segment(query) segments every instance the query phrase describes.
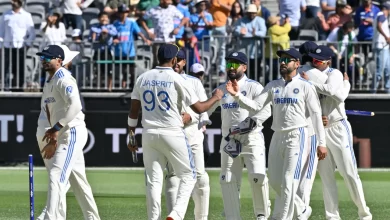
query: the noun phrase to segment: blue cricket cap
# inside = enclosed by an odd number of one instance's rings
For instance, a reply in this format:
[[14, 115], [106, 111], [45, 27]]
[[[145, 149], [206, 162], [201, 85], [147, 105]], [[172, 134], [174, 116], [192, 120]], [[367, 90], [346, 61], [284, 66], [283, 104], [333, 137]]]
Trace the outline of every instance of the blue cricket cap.
[[65, 58], [64, 51], [60, 46], [56, 45], [49, 45], [43, 49], [43, 51], [36, 53], [36, 55], [41, 56], [46, 56], [52, 58], [58, 58], [62, 60], [66, 59]]
[[291, 57], [296, 59], [300, 61], [302, 61], [302, 58], [301, 53], [294, 48], [290, 48], [283, 50], [279, 50], [275, 53], [280, 57], [284, 54], [291, 56]]
[[178, 52], [176, 57], [179, 59], [186, 59], [186, 52], [184, 48], [181, 48]]
[[225, 56], [225, 60], [234, 60], [246, 65], [248, 63], [248, 59], [246, 55], [244, 53], [240, 52], [234, 52], [230, 53], [226, 58]]
[[315, 51], [315, 50], [318, 46], [315, 42], [311, 41], [306, 41], [306, 42], [302, 44], [299, 48], [299, 52], [303, 55], [304, 54], [308, 54]]
[[327, 46], [321, 45], [317, 47], [314, 52], [307, 54], [311, 57], [318, 60], [330, 60], [334, 54], [334, 52]]
[[173, 44], [164, 44], [160, 46], [158, 50], [158, 55], [157, 53], [158, 60], [167, 60], [172, 59], [177, 56], [177, 55], [179, 51], [179, 47], [177, 45]]

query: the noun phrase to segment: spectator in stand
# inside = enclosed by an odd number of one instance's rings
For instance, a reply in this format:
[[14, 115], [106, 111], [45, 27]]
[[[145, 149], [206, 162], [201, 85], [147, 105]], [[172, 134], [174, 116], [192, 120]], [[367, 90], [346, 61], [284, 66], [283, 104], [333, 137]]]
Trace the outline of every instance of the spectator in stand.
[[42, 31], [44, 40], [41, 50], [42, 49], [48, 45], [60, 45], [64, 43], [67, 39], [66, 35], [66, 31], [64, 23], [61, 22], [61, 13], [57, 11], [51, 11], [48, 15], [46, 21], [41, 24], [40, 30]]
[[324, 29], [324, 27], [329, 27], [326, 21], [324, 16], [319, 10], [316, 17], [308, 18], [304, 18], [301, 20], [301, 24], [300, 28], [302, 29], [309, 30], [316, 30], [318, 33], [318, 40], [323, 41], [321, 40], [326, 40], [328, 34]]
[[308, 18], [316, 18], [318, 12], [321, 10], [320, 5], [320, 0], [306, 0], [306, 4], [305, 17]]
[[[291, 29], [290, 19], [288, 18], [284, 19], [284, 23], [281, 23], [281, 17], [271, 16], [268, 19], [268, 26], [269, 24], [268, 32], [268, 36], [271, 41], [267, 40], [265, 49], [266, 48], [265, 52], [266, 62], [271, 66], [272, 64], [272, 76], [270, 70], [265, 80], [267, 84], [271, 80], [277, 79], [279, 72], [278, 57], [276, 53], [279, 50], [290, 48], [290, 43], [289, 33]], [[272, 53], [271, 51], [272, 48]]]
[[[113, 42], [113, 37], [117, 36], [117, 30], [114, 25], [110, 24], [109, 15], [105, 12], [101, 12], [98, 17], [99, 19], [99, 24], [95, 24], [91, 26], [90, 32], [89, 41], [93, 43], [93, 47], [95, 51], [93, 60], [112, 60], [111, 50], [111, 46]], [[111, 91], [112, 89], [112, 64], [99, 64], [95, 66], [100, 71], [101, 77], [102, 77], [108, 74], [108, 80], [106, 85], [108, 85], [108, 90]]]
[[[138, 17], [142, 18], [146, 12], [147, 11], [155, 7], [159, 6], [160, 2], [160, 0], [140, 0], [140, 1], [137, 5], [137, 11]], [[152, 20], [147, 20], [145, 21], [148, 27], [152, 29], [153, 27], [154, 29]], [[146, 37], [148, 35], [147, 32], [145, 33]], [[142, 28], [142, 24], [140, 23], [139, 24]]]
[[[186, 5], [182, 5], [180, 2], [180, 0], [175, 0], [176, 6], [177, 9], [182, 13], [184, 17], [187, 21], [179, 30], [179, 31], [175, 37], [176, 37], [176, 43], [183, 37], [184, 31], [184, 26], [187, 26], [188, 22], [190, 19], [190, 14], [189, 7]], [[180, 24], [182, 19], [176, 18], [174, 20], [174, 28], [178, 27]]]
[[374, 94], [383, 78], [383, 86], [388, 94], [390, 91], [390, 84], [389, 80], [390, 76], [390, 53], [389, 49], [390, 37], [390, 31], [388, 19], [390, 7], [390, 4], [386, 2], [382, 6], [382, 11], [377, 14], [377, 18], [374, 21], [374, 25], [375, 29], [374, 34], [374, 40], [373, 42], [375, 50], [376, 66], [376, 73], [372, 81], [372, 91]]
[[352, 7], [349, 5], [343, 0], [339, 0], [336, 5], [336, 13], [329, 15], [329, 16], [326, 23], [323, 27], [325, 31], [331, 32], [334, 29], [338, 27], [340, 27], [347, 22], [352, 21]]
[[118, 6], [125, 4], [128, 5], [129, 9], [129, 17], [136, 18], [137, 16], [137, 4], [141, 1], [139, 0], [108, 0], [103, 10], [104, 10], [105, 14], [106, 12], [109, 16], [110, 20], [114, 21], [119, 18], [117, 16]]
[[[22, 8], [23, 2], [22, 0], [11, 0], [12, 10], [7, 11], [1, 16], [0, 21], [0, 42], [3, 42], [4, 49], [4, 64], [6, 64], [5, 69], [6, 76], [5, 85], [6, 88], [10, 86], [10, 84], [14, 87], [22, 87], [24, 82], [24, 72], [25, 68], [24, 64], [25, 54], [26, 50], [31, 46], [35, 38], [35, 33], [33, 20], [31, 14]], [[12, 82], [10, 83], [11, 78], [12, 78]]]
[[217, 70], [219, 73], [220, 78], [221, 76], [221, 81], [225, 81], [226, 75], [225, 77], [226, 60], [225, 62], [227, 35], [227, 31], [226, 27], [227, 23], [227, 19], [232, 9], [233, 4], [236, 0], [211, 0], [211, 6], [209, 12], [212, 14], [214, 27], [212, 34], [214, 36], [214, 40], [217, 44], [217, 57], [219, 58]]
[[[206, 11], [208, 2], [206, 1], [208, 0], [196, 0], [196, 4], [195, 5], [196, 9], [196, 13], [192, 14], [190, 17], [190, 26], [194, 31], [194, 33], [198, 41], [198, 48], [202, 49], [204, 51], [210, 51], [210, 38], [211, 32], [213, 25], [213, 19], [211, 14]], [[188, 67], [189, 66], [192, 66], [193, 63], [189, 63]]]
[[239, 48], [246, 49], [246, 54], [250, 57], [249, 68], [249, 78], [258, 81], [259, 77], [258, 72], [260, 72], [260, 66], [262, 57], [261, 40], [255, 39], [253, 37], [265, 37], [267, 32], [267, 28], [265, 22], [263, 18], [257, 15], [258, 10], [256, 4], [249, 4], [246, 11], [246, 16], [238, 21], [237, 21], [234, 34], [241, 37]]
[[[346, 69], [349, 76], [351, 78], [355, 59], [357, 55], [353, 53], [354, 51], [354, 46], [353, 42], [357, 42], [356, 36], [354, 30], [354, 25], [352, 21], [350, 21], [345, 23], [342, 27], [338, 27], [333, 30], [329, 35], [327, 39], [329, 46], [334, 52], [336, 54], [337, 58], [340, 62], [340, 70], [343, 71]], [[355, 68], [355, 72], [358, 73], [358, 68]]]
[[268, 18], [271, 14], [269, 10], [265, 7], [261, 5], [261, 0], [251, 0], [251, 3], [256, 5], [257, 9], [257, 16], [262, 17], [266, 22], [268, 19]]
[[[145, 13], [141, 22], [142, 27], [145, 29], [149, 36], [149, 38], [154, 40], [153, 47], [153, 67], [157, 66], [157, 51], [161, 44], [172, 43], [176, 42], [176, 36], [181, 28], [187, 23], [189, 19], [184, 17], [182, 13], [174, 6], [172, 4], [172, 0], [161, 0], [159, 6], [152, 8]], [[151, 19], [154, 29], [153, 31], [150, 30], [145, 21]], [[180, 24], [175, 28], [174, 19], [181, 19]]]
[[73, 29], [80, 29], [82, 35], [83, 29], [83, 25], [82, 20], [83, 22], [82, 13], [82, 9], [84, 9], [88, 7], [93, 1], [94, 0], [86, 0], [82, 2], [83, 1], [77, 0], [64, 0], [63, 3], [63, 9], [64, 13], [63, 20], [66, 28], [67, 30], [70, 26]]
[[80, 53], [73, 58], [72, 61], [72, 75], [76, 80], [79, 87], [81, 90], [83, 83], [83, 66], [81, 63], [84, 56], [84, 43], [83, 45], [80, 35], [81, 37], [81, 30], [79, 29], [74, 29], [72, 32], [72, 41], [69, 46], [70, 51], [80, 51]]
[[329, 16], [329, 15], [335, 13], [336, 7], [336, 0], [321, 0], [321, 6], [322, 12], [326, 20]]
[[[123, 63], [115, 65], [115, 70], [120, 71], [121, 69], [123, 75], [122, 82], [122, 87], [123, 89], [127, 88], [127, 84], [128, 74], [130, 74], [130, 90], [134, 89], [133, 88], [135, 77], [135, 62], [136, 51], [135, 47], [134, 36], [138, 36], [148, 45], [150, 45], [150, 41], [142, 34], [139, 27], [137, 23], [129, 18], [128, 17], [129, 7], [125, 4], [118, 6], [118, 15], [119, 19], [115, 21], [113, 25], [114, 25], [117, 31], [117, 35], [112, 42], [115, 44], [115, 60], [127, 60], [129, 63]], [[112, 88], [112, 80], [110, 85], [109, 83], [109, 92]]]
[[233, 3], [232, 9], [229, 18], [228, 16], [227, 29], [227, 35], [231, 37], [229, 39], [230, 41], [226, 44], [232, 45], [235, 50], [238, 50], [237, 42], [239, 41], [238, 37], [232, 36], [232, 34], [234, 31], [235, 26], [237, 21], [244, 17], [244, 11], [242, 6], [240, 2], [238, 1], [237, 1]]
[[288, 17], [289, 18], [289, 22], [291, 26], [291, 31], [289, 32], [289, 36], [290, 40], [297, 40], [299, 36], [299, 28], [301, 16], [301, 10], [306, 12], [306, 1], [304, 0], [297, 0], [299, 1], [293, 0], [280, 0], [279, 3], [279, 7], [280, 11], [279, 14], [284, 18]]
[[[355, 24], [359, 29], [358, 35], [357, 36], [357, 40], [361, 42], [364, 41], [372, 41], [374, 33], [373, 23], [376, 18], [377, 14], [381, 11], [380, 10], [377, 6], [373, 5], [371, 0], [363, 0], [363, 6], [358, 7], [356, 10], [354, 20], [355, 20]], [[364, 54], [368, 54], [371, 50], [371, 43], [369, 44], [363, 44], [362, 46], [363, 52]]]

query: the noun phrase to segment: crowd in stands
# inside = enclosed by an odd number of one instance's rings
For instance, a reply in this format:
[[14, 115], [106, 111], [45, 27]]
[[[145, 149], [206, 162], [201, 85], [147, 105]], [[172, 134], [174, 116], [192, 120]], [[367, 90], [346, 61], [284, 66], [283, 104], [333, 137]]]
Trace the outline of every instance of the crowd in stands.
[[[105, 62], [95, 63], [94, 68], [88, 70], [95, 78], [98, 71], [107, 78], [98, 81], [106, 82], [105, 88], [111, 92], [116, 76], [121, 80], [118, 87], [131, 90], [136, 72], [137, 61], [142, 57], [151, 61], [149, 68], [157, 65], [156, 52], [162, 43], [174, 43], [188, 50], [188, 66], [197, 62], [207, 62], [206, 68], [212, 77], [218, 77], [222, 81], [226, 79], [225, 66], [225, 54], [234, 49], [244, 49], [250, 59], [248, 75], [251, 79], [260, 80], [262, 75], [266, 80], [278, 78], [278, 61], [275, 51], [299, 45], [292, 43], [306, 40], [321, 41], [330, 46], [335, 54], [333, 64], [347, 71], [351, 79], [360, 80], [362, 66], [366, 68], [371, 57], [376, 66], [372, 74], [372, 82], [369, 86], [374, 93], [382, 81], [384, 89], [390, 89], [389, 74], [390, 67], [389, 54], [390, 32], [388, 22], [389, 4], [384, 2], [373, 2], [369, 0], [288, 0], [271, 1], [251, 0], [160, 0], [64, 0], [60, 1], [30, 0], [0, 0], [0, 38], [2, 49], [1, 57], [5, 74], [5, 85], [21, 88], [28, 70], [25, 64], [26, 57], [33, 57], [37, 51], [50, 44], [67, 44], [70, 48], [81, 52], [73, 63], [81, 63], [86, 60], [93, 61], [118, 60], [115, 64]], [[76, 77], [81, 82], [89, 81], [90, 77], [85, 72], [85, 65], [74, 65], [74, 68], [84, 67], [75, 72], [85, 73]], [[45, 74], [40, 72], [39, 85], [43, 86]], [[360, 47], [355, 46], [360, 42]]]

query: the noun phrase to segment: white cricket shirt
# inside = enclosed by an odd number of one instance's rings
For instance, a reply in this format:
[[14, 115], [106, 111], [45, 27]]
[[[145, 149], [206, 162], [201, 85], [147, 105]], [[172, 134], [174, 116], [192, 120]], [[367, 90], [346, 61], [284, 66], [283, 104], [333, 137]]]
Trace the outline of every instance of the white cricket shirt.
[[[183, 103], [183, 108], [182, 112], [186, 112], [186, 113], [190, 114], [191, 118], [192, 119], [190, 123], [185, 125], [184, 128], [187, 132], [194, 132], [199, 131], [202, 127], [202, 126], [207, 124], [211, 124], [211, 122], [209, 119], [207, 112], [201, 113], [203, 114], [198, 114], [191, 109], [191, 107], [187, 106]], [[208, 97], [207, 98], [206, 92], [201, 81], [197, 78], [183, 73], [179, 75], [182, 76], [187, 82], [188, 80], [188, 85], [190, 85], [195, 93], [189, 95], [194, 95], [202, 102], [207, 101]]]
[[323, 71], [322, 72], [328, 75], [328, 80], [327, 78], [326, 84], [321, 84], [313, 82], [312, 83], [318, 92], [322, 110], [322, 115], [327, 116], [329, 122], [328, 126], [333, 123], [347, 118], [345, 111], [345, 107], [344, 100], [340, 100], [337, 96], [340, 92], [345, 94], [343, 75], [339, 70], [332, 68], [328, 68]]
[[[218, 89], [221, 89], [224, 93], [223, 98], [218, 102], [208, 111], [209, 115], [219, 106], [221, 106], [222, 134], [225, 138], [229, 133], [229, 129], [234, 126], [237, 126], [240, 122], [244, 121], [247, 117], [251, 117], [258, 113], [262, 115], [267, 118], [271, 115], [270, 106], [266, 106], [266, 108], [262, 109], [258, 105], [254, 100], [262, 93], [263, 87], [259, 82], [249, 79], [244, 75], [238, 82], [240, 93], [238, 93], [238, 96], [231, 96], [226, 89], [226, 83], [219, 86]], [[262, 127], [262, 124], [258, 124], [257, 127]]]
[[[190, 95], [195, 93], [187, 79], [182, 77], [171, 68], [167, 67], [158, 67], [142, 74], [138, 77], [131, 95], [131, 98], [141, 101], [142, 115], [142, 124], [144, 128], [183, 128], [181, 113], [185, 106], [190, 106], [199, 101], [196, 95]], [[186, 104], [184, 107], [182, 103]]]
[[298, 128], [308, 126], [306, 112], [309, 111], [315, 132], [318, 136], [319, 145], [325, 146], [325, 133], [322, 124], [320, 104], [314, 87], [309, 82], [302, 78], [301, 78], [299, 74], [293, 77], [291, 81], [287, 82], [282, 78], [268, 83], [261, 94], [255, 101], [259, 103], [260, 107], [272, 103], [273, 107], [273, 119], [272, 130], [277, 131], [287, 131]]
[[[49, 112], [49, 123], [50, 127], [54, 126], [58, 122], [65, 127], [65, 126], [72, 127], [80, 125], [85, 125], [84, 119], [85, 117], [81, 109], [72, 120], [66, 123], [67, 119], [66, 120], [67, 113], [70, 109], [70, 105], [69, 100], [74, 97], [80, 98], [78, 87], [76, 81], [68, 70], [62, 67], [58, 69], [51, 79], [46, 82], [44, 86], [43, 91], [41, 102], [41, 108], [45, 113]], [[41, 120], [38, 120], [38, 127], [40, 127]], [[46, 126], [47, 124], [42, 125]]]

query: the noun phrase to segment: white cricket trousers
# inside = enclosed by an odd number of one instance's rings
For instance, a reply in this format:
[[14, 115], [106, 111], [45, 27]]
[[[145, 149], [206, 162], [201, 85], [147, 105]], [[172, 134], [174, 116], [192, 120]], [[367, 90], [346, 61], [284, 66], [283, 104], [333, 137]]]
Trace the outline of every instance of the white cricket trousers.
[[338, 205], [338, 191], [335, 176], [335, 169], [337, 168], [344, 180], [353, 201], [358, 208], [358, 213], [361, 220], [371, 220], [372, 216], [366, 204], [362, 184], [358, 174], [357, 166], [353, 148], [352, 130], [348, 121], [343, 119], [343, 120], [334, 123], [325, 128], [326, 136], [326, 141], [328, 149], [328, 156], [318, 164], [318, 169], [322, 182], [324, 202], [325, 203], [326, 219], [331, 220], [336, 220], [341, 219], [339, 214]]
[[184, 218], [192, 191], [196, 182], [196, 174], [193, 157], [190, 146], [188, 144], [184, 132], [182, 128], [146, 128], [148, 129], [143, 129], [142, 140], [144, 167], [145, 165], [147, 205], [148, 219], [151, 220], [161, 220], [161, 196], [164, 176], [163, 175], [163, 171], [168, 162], [171, 164], [176, 175], [180, 180], [176, 202], [169, 216], [178, 216], [180, 220], [184, 219]]
[[268, 180], [266, 173], [266, 156], [263, 135], [260, 130], [256, 135], [251, 135], [250, 140], [247, 145], [242, 145], [242, 150], [239, 156], [235, 158], [230, 157], [223, 149], [229, 143], [223, 138], [220, 145], [221, 159], [221, 168], [220, 181], [224, 206], [224, 214], [227, 220], [237, 220], [241, 219], [240, 212], [240, 196], [239, 194], [241, 186], [243, 168], [246, 166], [248, 173], [248, 181], [250, 184], [252, 192], [253, 207], [255, 218], [259, 215], [264, 215], [267, 219], [270, 211]]
[[308, 137], [308, 146], [306, 150], [304, 151], [302, 159], [303, 167], [301, 175], [300, 182], [297, 192], [297, 194], [302, 200], [305, 204], [307, 206], [309, 206], [310, 202], [310, 197], [312, 189], [313, 184], [316, 176], [316, 172], [318, 163], [317, 148], [317, 142], [316, 135], [313, 135]]
[[308, 142], [307, 133], [307, 128], [303, 127], [287, 131], [275, 131], [272, 137], [269, 151], [268, 166], [268, 170], [269, 182], [271, 186], [275, 191], [277, 195], [276, 196], [274, 210], [272, 215], [272, 219], [283, 220], [293, 220], [295, 210], [297, 216], [301, 215], [304, 210], [299, 210], [305, 206], [301, 198], [296, 195], [300, 180], [303, 164], [303, 155], [307, 147]]
[[85, 172], [85, 164], [83, 150], [88, 138], [88, 133], [85, 126], [78, 126], [70, 128], [65, 127], [63, 132], [61, 129], [58, 139], [58, 144], [56, 152], [53, 158], [45, 161], [49, 174], [49, 186], [47, 198], [47, 208], [44, 220], [59, 220], [66, 219], [66, 205], [62, 204], [62, 203], [66, 202], [66, 194], [68, 189], [67, 184], [69, 182], [82, 211], [85, 220], [100, 220], [97, 207], [93, 196], [91, 188], [87, 180]]
[[[195, 127], [188, 127], [184, 129], [185, 134], [193, 155], [197, 179], [195, 186], [192, 193], [192, 197], [195, 205], [194, 212], [195, 220], [208, 220], [209, 202], [210, 192], [209, 177], [205, 169], [204, 153], [203, 144], [204, 136], [203, 131], [198, 129], [198, 125], [196, 123]], [[172, 166], [169, 162], [167, 168], [166, 183], [165, 187], [166, 205], [169, 214], [173, 209], [173, 208], [176, 203], [178, 188], [180, 183], [180, 179], [176, 175]]]

